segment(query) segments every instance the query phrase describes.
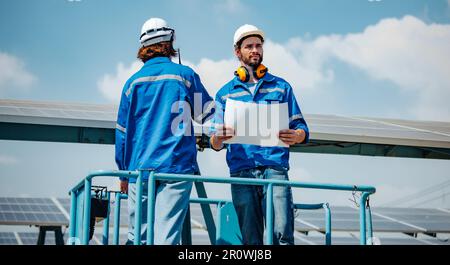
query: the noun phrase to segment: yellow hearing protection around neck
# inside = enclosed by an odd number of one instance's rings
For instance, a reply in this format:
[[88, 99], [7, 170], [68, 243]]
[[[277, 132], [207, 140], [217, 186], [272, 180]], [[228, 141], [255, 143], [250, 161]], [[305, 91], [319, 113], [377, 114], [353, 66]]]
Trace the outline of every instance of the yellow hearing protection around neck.
[[[250, 79], [250, 75], [248, 71], [245, 66], [240, 66], [235, 72], [234, 74], [243, 82], [248, 82]], [[253, 74], [256, 79], [260, 79], [268, 72], [268, 68], [266, 67], [262, 64], [260, 64], [257, 68], [257, 69], [253, 71]]]

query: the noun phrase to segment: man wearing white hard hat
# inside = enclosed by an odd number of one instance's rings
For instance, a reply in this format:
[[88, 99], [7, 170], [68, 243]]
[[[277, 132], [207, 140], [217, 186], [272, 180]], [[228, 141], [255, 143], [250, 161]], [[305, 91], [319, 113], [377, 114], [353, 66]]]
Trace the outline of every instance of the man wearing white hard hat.
[[[158, 18], [152, 18], [144, 22], [140, 37], [140, 48], [137, 56], [144, 64], [140, 70], [131, 76], [125, 84], [122, 92], [116, 127], [116, 135], [115, 150], [116, 162], [120, 170], [141, 170], [144, 177], [144, 187], [142, 204], [141, 235], [134, 235], [136, 192], [136, 179], [131, 179], [121, 178], [121, 192], [128, 192], [129, 225], [128, 242], [133, 242], [136, 237], [140, 237], [141, 241], [145, 245], [147, 216], [147, 181], [150, 170], [161, 173], [193, 174], [198, 172], [196, 140], [194, 134], [191, 118], [202, 124], [212, 116], [214, 109], [214, 102], [202, 84], [198, 75], [189, 67], [174, 63], [170, 59], [177, 54], [173, 47], [173, 42], [175, 38], [175, 30], [167, 25], [165, 20]], [[155, 196], [154, 244], [180, 244], [182, 226], [187, 212], [193, 182], [179, 181], [156, 181]]]
[[[234, 35], [234, 49], [236, 57], [240, 60], [240, 65], [235, 72], [235, 77], [221, 88], [216, 95], [216, 110], [214, 120], [213, 134], [210, 138], [211, 147], [216, 150], [221, 150], [224, 146], [223, 142], [234, 137], [234, 128], [224, 127], [224, 115], [227, 99], [263, 104], [280, 103], [287, 103], [289, 115], [289, 129], [281, 130], [278, 137], [288, 146], [309, 142], [309, 131], [294, 94], [293, 89], [287, 81], [269, 73], [267, 68], [262, 64], [263, 58], [263, 45], [265, 38], [264, 32], [252, 25], [247, 24], [238, 28]], [[229, 167], [231, 177], [288, 180], [289, 160], [289, 147], [265, 147], [257, 145], [243, 144], [227, 144], [227, 163]], [[266, 191], [262, 186], [252, 185], [241, 185], [231, 184], [233, 204], [236, 210], [244, 244], [257, 245], [263, 244]], [[274, 227], [273, 244], [294, 244], [294, 224], [292, 191], [290, 187], [282, 186], [274, 186], [273, 191]]]

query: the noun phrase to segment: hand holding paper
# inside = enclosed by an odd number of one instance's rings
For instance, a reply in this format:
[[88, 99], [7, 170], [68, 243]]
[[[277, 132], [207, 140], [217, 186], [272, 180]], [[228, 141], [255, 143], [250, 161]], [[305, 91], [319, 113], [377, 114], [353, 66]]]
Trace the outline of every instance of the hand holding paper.
[[278, 136], [280, 131], [285, 129], [289, 129], [288, 111], [288, 107], [287, 103], [267, 104], [261, 103], [245, 102], [228, 99], [226, 105], [224, 117], [224, 122], [225, 126], [230, 127], [234, 129], [235, 136], [224, 142], [230, 144], [234, 143], [247, 144], [252, 144], [262, 146], [275, 146], [288, 147], [288, 144], [284, 143]]
[[217, 126], [216, 131], [214, 135], [213, 134], [210, 140], [211, 142], [212, 148], [216, 150], [220, 150], [223, 146], [224, 141], [231, 139], [233, 136], [234, 138], [234, 129], [230, 127], [222, 126], [219, 127], [218, 128]]

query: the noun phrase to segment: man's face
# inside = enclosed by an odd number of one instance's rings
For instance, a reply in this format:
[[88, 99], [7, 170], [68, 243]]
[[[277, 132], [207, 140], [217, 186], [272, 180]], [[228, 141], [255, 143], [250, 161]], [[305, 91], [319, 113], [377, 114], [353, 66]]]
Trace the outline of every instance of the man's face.
[[263, 44], [260, 38], [255, 36], [254, 36], [246, 38], [242, 41], [241, 47], [235, 50], [236, 56], [245, 64], [249, 66], [255, 67], [262, 63], [263, 57]]

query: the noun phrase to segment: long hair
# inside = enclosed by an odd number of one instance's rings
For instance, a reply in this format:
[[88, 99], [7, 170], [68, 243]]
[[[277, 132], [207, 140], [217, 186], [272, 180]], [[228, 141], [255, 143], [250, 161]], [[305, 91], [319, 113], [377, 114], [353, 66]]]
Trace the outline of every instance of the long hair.
[[145, 47], [141, 47], [138, 52], [137, 54], [137, 58], [141, 60], [144, 63], [150, 59], [154, 58], [155, 57], [169, 57], [169, 58], [177, 56], [177, 52], [173, 47], [172, 42], [168, 41], [164, 41], [166, 42], [161, 42]]

